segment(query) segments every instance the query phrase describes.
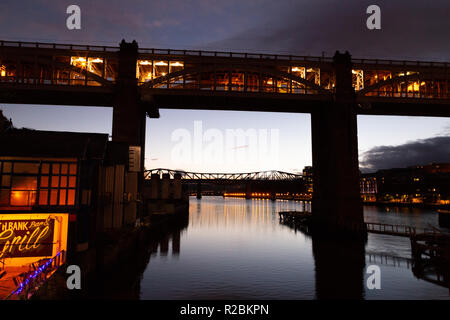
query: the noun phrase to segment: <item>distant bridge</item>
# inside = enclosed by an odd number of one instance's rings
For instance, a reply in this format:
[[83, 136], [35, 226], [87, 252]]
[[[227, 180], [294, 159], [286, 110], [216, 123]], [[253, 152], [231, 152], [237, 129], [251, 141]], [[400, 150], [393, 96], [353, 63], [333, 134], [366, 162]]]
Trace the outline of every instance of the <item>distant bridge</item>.
[[175, 175], [180, 175], [181, 179], [185, 181], [199, 182], [228, 181], [291, 181], [300, 180], [304, 177], [300, 174], [296, 174], [279, 171], [264, 171], [245, 173], [206, 173], [190, 172], [181, 170], [177, 170], [159, 168], [157, 169], [145, 170], [145, 179], [151, 179], [154, 174], [161, 178], [164, 174], [168, 175], [171, 179], [175, 178]]

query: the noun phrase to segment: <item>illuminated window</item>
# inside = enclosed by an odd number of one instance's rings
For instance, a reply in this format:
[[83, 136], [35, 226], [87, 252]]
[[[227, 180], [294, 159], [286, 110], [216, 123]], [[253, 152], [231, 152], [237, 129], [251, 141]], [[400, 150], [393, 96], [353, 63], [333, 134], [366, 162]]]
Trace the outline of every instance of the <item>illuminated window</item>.
[[7, 160], [0, 160], [0, 206], [30, 207], [35, 205], [46, 206], [70, 206], [75, 205], [75, 199], [77, 180], [77, 164], [74, 162], [54, 162]]
[[13, 206], [30, 206], [34, 205], [36, 200], [37, 182], [37, 177], [21, 176], [14, 176], [12, 180], [11, 191], [10, 204]]
[[46, 173], [43, 173], [40, 178], [40, 188], [39, 205], [46, 206], [44, 205], [57, 206], [55, 205], [64, 206], [70, 206], [75, 204], [75, 195], [77, 167], [77, 163], [51, 163]]

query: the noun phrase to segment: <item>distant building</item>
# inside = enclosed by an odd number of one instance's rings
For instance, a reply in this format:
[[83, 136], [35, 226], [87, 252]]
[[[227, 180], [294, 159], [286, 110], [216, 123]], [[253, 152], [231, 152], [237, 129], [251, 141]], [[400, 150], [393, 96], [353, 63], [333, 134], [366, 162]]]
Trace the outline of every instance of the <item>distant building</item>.
[[306, 192], [311, 193], [313, 192], [313, 170], [312, 166], [305, 166], [303, 170], [303, 177], [305, 185]]
[[380, 170], [375, 173], [361, 175], [361, 192], [363, 196], [372, 193], [376, 193], [376, 201], [381, 201], [405, 203], [450, 204], [450, 163], [436, 163], [438, 164], [420, 165], [403, 168], [399, 168]]
[[[416, 203], [446, 205], [450, 205], [450, 163], [432, 163], [434, 164], [412, 166], [405, 168], [397, 168], [380, 170], [376, 172], [363, 174], [360, 175], [360, 185], [361, 199], [366, 202]], [[313, 168], [309, 166], [304, 168], [303, 175], [305, 186], [310, 194], [313, 192]]]

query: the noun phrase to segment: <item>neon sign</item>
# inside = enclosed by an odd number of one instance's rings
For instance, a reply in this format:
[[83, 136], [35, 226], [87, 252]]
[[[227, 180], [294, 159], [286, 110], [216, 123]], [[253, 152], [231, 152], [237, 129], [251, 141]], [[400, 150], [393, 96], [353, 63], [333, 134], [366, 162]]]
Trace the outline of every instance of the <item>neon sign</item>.
[[0, 221], [0, 258], [9, 257], [9, 258], [24, 257], [28, 257], [32, 256], [37, 257], [51, 256], [52, 252], [54, 228], [54, 219], [47, 218], [49, 219], [23, 220], [7, 220]]
[[21, 213], [17, 214], [10, 214], [0, 215], [0, 260], [4, 261], [5, 266], [20, 266], [35, 262], [40, 259], [54, 257], [58, 252], [67, 250], [68, 214], [38, 214]]

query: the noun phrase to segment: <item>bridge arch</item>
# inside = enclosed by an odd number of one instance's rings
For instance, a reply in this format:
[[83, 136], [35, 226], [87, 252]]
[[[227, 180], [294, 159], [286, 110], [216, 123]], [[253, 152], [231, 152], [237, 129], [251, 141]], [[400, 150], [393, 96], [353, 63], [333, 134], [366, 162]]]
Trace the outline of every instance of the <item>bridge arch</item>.
[[37, 58], [24, 56], [19, 58], [22, 63], [28, 63], [31, 65], [35, 63], [39, 66], [51, 67], [52, 72], [57, 70], [64, 71], [68, 71], [80, 74], [86, 76], [88, 80], [92, 80], [99, 83], [99, 85], [104, 86], [111, 86], [114, 82], [104, 78], [101, 76], [89, 71], [85, 68], [81, 68], [68, 63], [60, 62], [47, 59]]
[[261, 76], [267, 76], [278, 79], [292, 81], [302, 85], [307, 89], [314, 90], [321, 94], [331, 94], [331, 91], [309, 80], [274, 68], [258, 66], [238, 64], [209, 64], [207, 65], [200, 65], [195, 67], [187, 68], [156, 78], [144, 83], [141, 87], [144, 88], [152, 88], [159, 84], [164, 84], [169, 82], [170, 80], [182, 78], [188, 76], [194, 76], [207, 73], [220, 72], [231, 73], [235, 70], [242, 74], [248, 72], [259, 75], [258, 80], [261, 85]]
[[[398, 95], [403, 93], [418, 94], [421, 90], [424, 94], [428, 86], [433, 86], [441, 81], [446, 81], [450, 80], [450, 77], [447, 75], [443, 75], [437, 78], [436, 79], [436, 75], [426, 74], [428, 73], [413, 72], [415, 73], [409, 74], [400, 75], [393, 77], [391, 77], [385, 80], [380, 81], [361, 90], [357, 91], [357, 96], [363, 96], [367, 95], [371, 93], [378, 93], [380, 89], [387, 87], [392, 88], [391, 93]], [[396, 86], [403, 85], [401, 84], [406, 84], [406, 90], [398, 90], [392, 89]], [[425, 86], [425, 89], [421, 89], [419, 88]], [[411, 85], [411, 89], [407, 87]]]

